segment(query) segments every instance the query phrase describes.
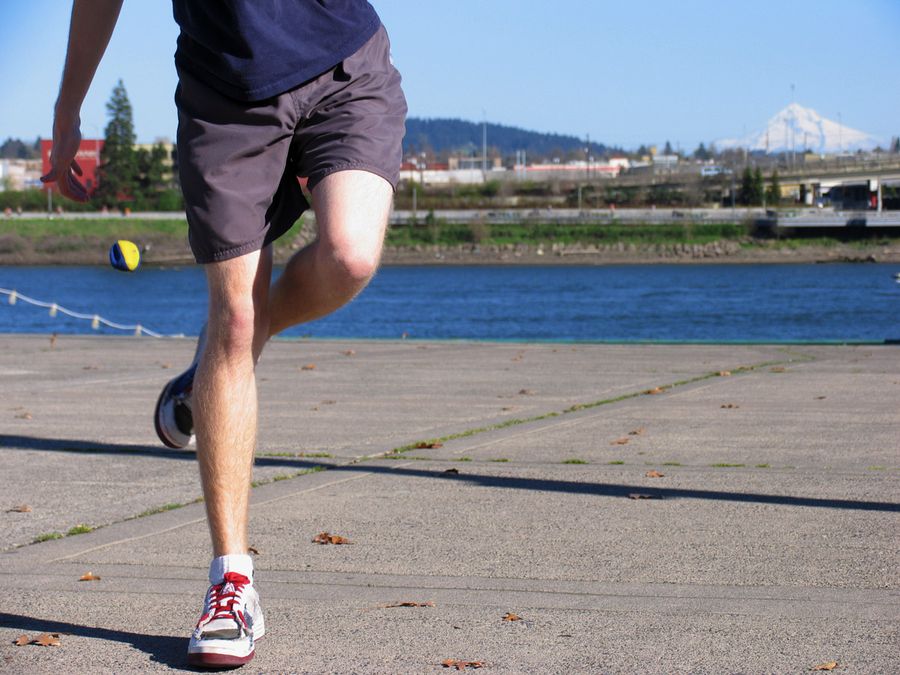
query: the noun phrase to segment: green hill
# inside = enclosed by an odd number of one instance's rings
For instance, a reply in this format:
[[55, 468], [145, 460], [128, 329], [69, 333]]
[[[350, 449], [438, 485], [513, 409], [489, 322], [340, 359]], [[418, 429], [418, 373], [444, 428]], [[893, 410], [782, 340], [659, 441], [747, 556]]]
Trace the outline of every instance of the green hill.
[[[441, 153], [481, 154], [483, 127], [481, 123], [445, 118], [423, 118], [409, 117], [406, 124], [407, 131], [404, 141], [404, 153], [408, 154], [426, 151]], [[585, 139], [569, 135], [537, 132], [488, 122], [486, 126], [488, 148], [504, 157], [514, 155], [517, 151], [524, 150], [530, 159], [558, 156], [573, 152], [583, 152], [586, 145]], [[590, 142], [590, 151], [595, 157], [609, 154], [616, 149], [600, 143]]]

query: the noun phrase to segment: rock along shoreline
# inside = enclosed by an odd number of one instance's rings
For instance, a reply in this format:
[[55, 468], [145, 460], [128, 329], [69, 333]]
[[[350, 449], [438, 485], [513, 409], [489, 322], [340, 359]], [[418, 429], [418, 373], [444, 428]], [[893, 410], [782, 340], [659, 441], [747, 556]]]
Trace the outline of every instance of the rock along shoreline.
[[[885, 244], [845, 243], [803, 245], [795, 241], [789, 245], [782, 242], [750, 239], [717, 241], [704, 244], [627, 244], [622, 242], [604, 245], [588, 244], [504, 244], [420, 245], [405, 247], [386, 246], [381, 264], [390, 265], [580, 265], [710, 263], [727, 264], [877, 262], [900, 263], [900, 241], [891, 241]], [[76, 240], [57, 238], [38, 241], [8, 236], [0, 238], [0, 265], [15, 266], [38, 265], [107, 265], [109, 244], [105, 239], [87, 237]], [[187, 241], [170, 237], [151, 236], [135, 242], [142, 248], [142, 265], [163, 266], [194, 264]], [[292, 244], [276, 247], [275, 263], [284, 263], [303, 243], [295, 240]]]

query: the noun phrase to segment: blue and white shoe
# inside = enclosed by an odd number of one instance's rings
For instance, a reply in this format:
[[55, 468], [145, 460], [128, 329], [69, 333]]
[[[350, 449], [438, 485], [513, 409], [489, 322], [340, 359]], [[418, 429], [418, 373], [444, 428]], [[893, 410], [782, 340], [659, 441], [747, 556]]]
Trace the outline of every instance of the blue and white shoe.
[[195, 373], [206, 342], [206, 326], [204, 325], [199, 337], [193, 360], [188, 369], [175, 378], [169, 381], [163, 389], [157, 401], [154, 416], [154, 422], [156, 433], [165, 446], [175, 449], [181, 449], [189, 445], [193, 436], [193, 423], [191, 398]]

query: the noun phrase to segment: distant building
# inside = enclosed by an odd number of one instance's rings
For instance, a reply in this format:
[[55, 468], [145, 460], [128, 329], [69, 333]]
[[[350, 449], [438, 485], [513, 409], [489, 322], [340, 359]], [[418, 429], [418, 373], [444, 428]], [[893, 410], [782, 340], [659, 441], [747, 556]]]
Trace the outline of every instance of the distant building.
[[673, 168], [679, 163], [679, 156], [676, 154], [657, 154], [652, 156], [652, 162], [654, 166], [664, 168]]
[[41, 171], [41, 160], [13, 159], [0, 159], [0, 191], [10, 190], [17, 191], [41, 187], [40, 181]]
[[[98, 139], [82, 139], [80, 146], [75, 158], [83, 172], [79, 178], [87, 190], [88, 194], [92, 194], [97, 189], [97, 168], [100, 163], [100, 154], [104, 145], [104, 140]], [[52, 146], [52, 140], [41, 140], [42, 170], [43, 175], [49, 172], [51, 166], [50, 161]], [[47, 189], [57, 190], [56, 186], [52, 184], [43, 186]]]
[[430, 185], [441, 184], [481, 184], [495, 177], [499, 177], [506, 173], [499, 158], [488, 159], [488, 168], [486, 174], [482, 169], [482, 157], [449, 157], [447, 163], [427, 162], [419, 157], [412, 157], [402, 163], [400, 173], [400, 180]]
[[[624, 168], [627, 168], [626, 163], [619, 161], [615, 163], [611, 162], [590, 162], [583, 160], [564, 163], [531, 164], [524, 167], [524, 175], [531, 180], [589, 180], [593, 178], [616, 178]], [[516, 167], [521, 172], [522, 167]]]

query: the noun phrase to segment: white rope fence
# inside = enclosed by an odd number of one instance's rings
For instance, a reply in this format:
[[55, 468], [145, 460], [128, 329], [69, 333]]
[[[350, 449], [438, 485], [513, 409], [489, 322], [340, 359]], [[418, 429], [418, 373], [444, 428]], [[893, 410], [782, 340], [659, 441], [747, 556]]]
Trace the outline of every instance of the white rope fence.
[[14, 290], [0, 288], [0, 295], [8, 295], [8, 305], [14, 305], [20, 300], [31, 305], [49, 309], [49, 317], [55, 317], [60, 313], [76, 319], [91, 321], [91, 327], [97, 331], [101, 325], [118, 330], [130, 331], [137, 336], [145, 335], [156, 338], [171, 337], [182, 337], [182, 335], [164, 335], [151, 330], [139, 324], [125, 325], [110, 321], [97, 314], [87, 314], [72, 311], [55, 303], [49, 303], [31, 298]]

